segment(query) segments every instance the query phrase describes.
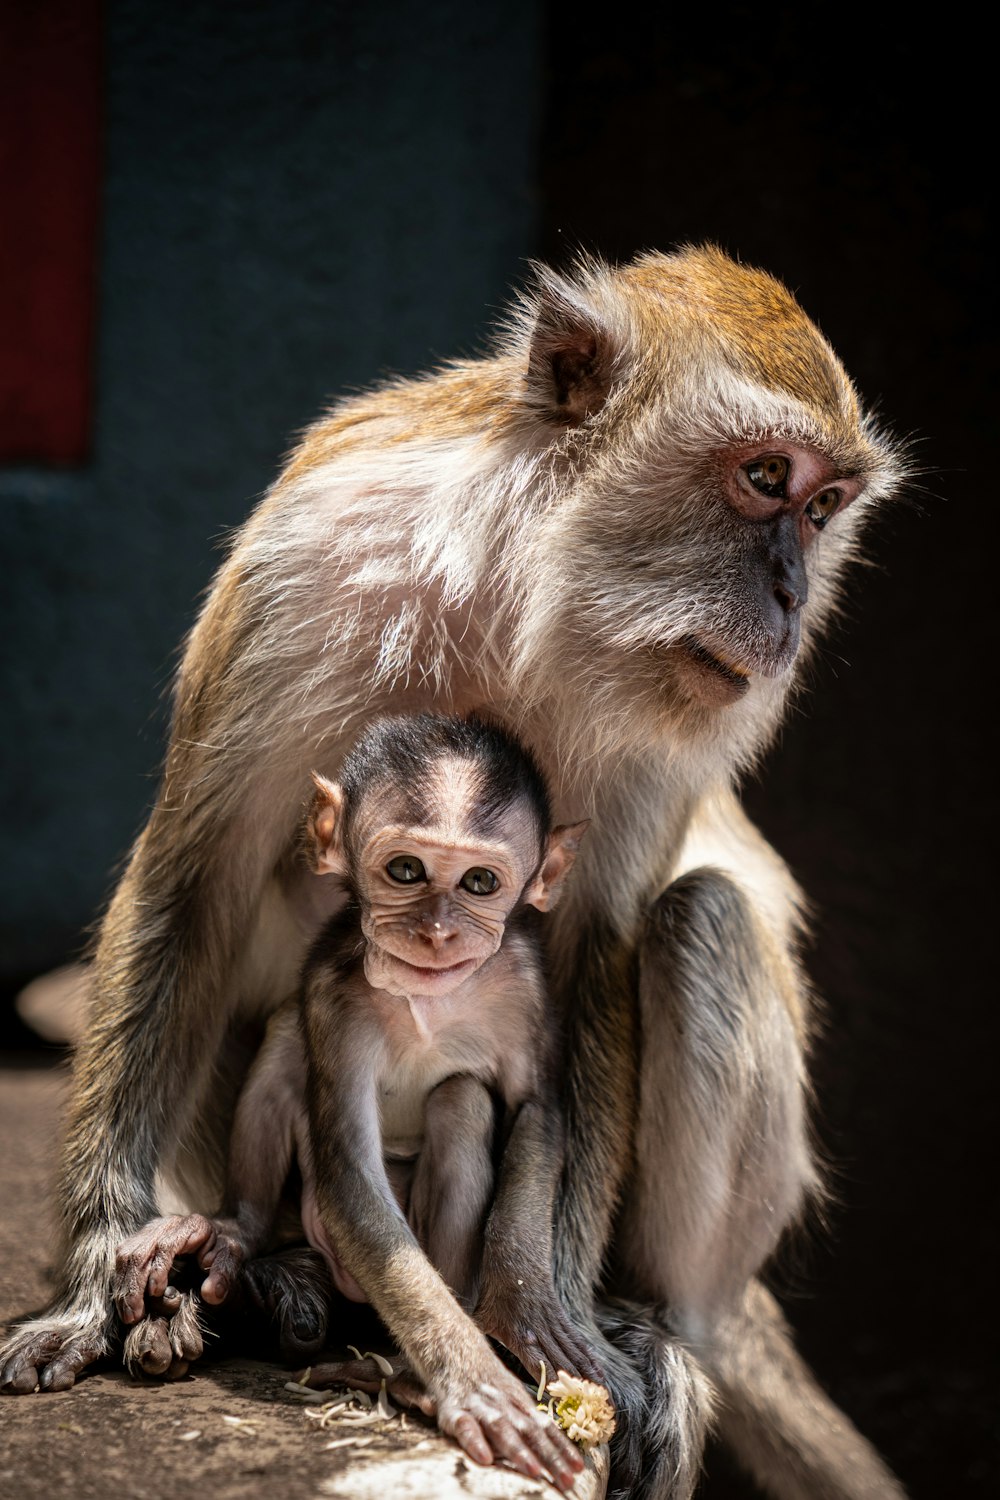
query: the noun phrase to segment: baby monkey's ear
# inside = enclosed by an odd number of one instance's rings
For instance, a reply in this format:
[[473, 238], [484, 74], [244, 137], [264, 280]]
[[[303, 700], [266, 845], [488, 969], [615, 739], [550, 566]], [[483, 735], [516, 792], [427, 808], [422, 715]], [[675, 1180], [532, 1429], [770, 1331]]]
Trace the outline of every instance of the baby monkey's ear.
[[306, 839], [309, 862], [312, 869], [319, 874], [335, 873], [342, 875], [348, 874], [342, 836], [344, 794], [341, 787], [313, 771], [312, 775], [315, 791], [312, 805], [306, 824]]
[[582, 839], [589, 825], [589, 819], [574, 824], [558, 826], [548, 835], [544, 855], [540, 869], [526, 887], [522, 900], [542, 911], [551, 910], [560, 898], [564, 881], [575, 860]]

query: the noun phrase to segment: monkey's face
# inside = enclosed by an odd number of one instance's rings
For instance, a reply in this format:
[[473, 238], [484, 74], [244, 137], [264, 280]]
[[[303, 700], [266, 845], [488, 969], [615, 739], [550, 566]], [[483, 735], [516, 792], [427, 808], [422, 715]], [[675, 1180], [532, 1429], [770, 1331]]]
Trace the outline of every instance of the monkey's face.
[[488, 811], [481, 804], [480, 782], [474, 764], [445, 755], [416, 786], [374, 789], [356, 812], [351, 836], [354, 882], [361, 908], [361, 928], [367, 941], [364, 971], [370, 984], [393, 995], [445, 995], [463, 985], [501, 946], [505, 924], [538, 864], [538, 828], [527, 801], [514, 794], [504, 806]]
[[538, 863], [537, 832], [526, 809], [517, 804], [506, 810], [493, 837], [485, 841], [469, 829], [468, 803], [458, 825], [445, 806], [433, 822], [417, 825], [397, 822], [366, 829], [355, 856], [355, 884], [360, 902], [362, 931], [366, 939], [365, 971], [369, 984], [393, 994], [443, 996], [460, 987], [500, 948], [506, 922]]
[[[749, 692], [755, 678], [776, 679], [790, 672], [798, 655], [809, 604], [812, 574], [820, 569], [824, 532], [860, 495], [864, 480], [824, 454], [785, 438], [725, 449], [716, 456], [716, 473], [703, 500], [707, 535], [713, 537], [719, 577], [727, 579], [725, 591], [707, 588], [692, 612], [691, 625], [676, 643], [667, 646], [668, 668], [692, 697], [710, 705], [729, 705]], [[845, 537], [831, 532], [824, 561], [838, 567]]]
[[[763, 705], [780, 704], [804, 640], [826, 618], [837, 577], [850, 554], [863, 506], [866, 475], [847, 460], [779, 433], [757, 442], [718, 442], [698, 452], [665, 443], [662, 432], [632, 457], [624, 475], [595, 475], [553, 527], [553, 548], [561, 548], [561, 572], [544, 609], [551, 650], [562, 658], [562, 681], [574, 685], [595, 722], [645, 708], [651, 736], [661, 733], [665, 725], [696, 728], [744, 701], [755, 716]], [[618, 493], [608, 500], [605, 482], [615, 483]], [[529, 630], [540, 626], [529, 605]]]
[[566, 462], [531, 548], [513, 667], [581, 704], [578, 740], [618, 737], [634, 745], [644, 726], [652, 743], [674, 729], [722, 746], [727, 721], [737, 738], [724, 749], [727, 763], [742, 739], [749, 749], [776, 717], [802, 647], [823, 623], [868, 504], [891, 491], [900, 478], [899, 460], [859, 410], [854, 390], [829, 345], [781, 285], [709, 248], [670, 256], [649, 255], [612, 277], [586, 268], [574, 286], [546, 280], [529, 365], [529, 388], [539, 402], [547, 391], [558, 421], [553, 447]]
[[548, 806], [539, 773], [525, 751], [496, 728], [474, 719], [452, 720], [428, 714], [375, 720], [347, 760], [343, 787], [313, 772], [315, 794], [305, 830], [314, 870], [347, 878], [357, 899], [365, 944], [364, 971], [372, 987], [405, 997], [447, 995], [465, 983], [500, 947], [508, 917], [519, 903], [547, 911], [556, 903], [587, 826], [586, 822], [562, 825], [543, 834]]

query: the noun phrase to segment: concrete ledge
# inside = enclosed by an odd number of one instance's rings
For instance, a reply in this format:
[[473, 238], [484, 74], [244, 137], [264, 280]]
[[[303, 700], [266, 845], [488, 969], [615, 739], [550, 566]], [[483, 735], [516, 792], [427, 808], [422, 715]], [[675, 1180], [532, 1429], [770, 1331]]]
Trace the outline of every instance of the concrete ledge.
[[[401, 1432], [397, 1429], [384, 1431], [378, 1444], [361, 1450], [348, 1446], [334, 1451], [343, 1466], [320, 1483], [320, 1493], [344, 1500], [479, 1500], [555, 1500], [563, 1493], [544, 1480], [533, 1480], [499, 1465], [487, 1469], [470, 1461], [452, 1441], [435, 1432], [428, 1433], [409, 1428]], [[604, 1500], [608, 1474], [608, 1449], [596, 1449], [571, 1491], [573, 1500]]]

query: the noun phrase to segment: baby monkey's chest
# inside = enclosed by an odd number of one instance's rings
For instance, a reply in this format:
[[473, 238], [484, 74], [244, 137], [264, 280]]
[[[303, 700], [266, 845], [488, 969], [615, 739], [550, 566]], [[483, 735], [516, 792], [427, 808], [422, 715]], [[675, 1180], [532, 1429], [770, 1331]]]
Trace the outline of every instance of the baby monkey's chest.
[[384, 1155], [390, 1160], [405, 1161], [417, 1157], [423, 1145], [427, 1100], [436, 1087], [446, 1079], [459, 1074], [475, 1076], [492, 1090], [500, 1091], [494, 1052], [487, 1039], [457, 1034], [442, 1039], [438, 1045], [414, 1047], [388, 1059], [379, 1079], [377, 1095]]

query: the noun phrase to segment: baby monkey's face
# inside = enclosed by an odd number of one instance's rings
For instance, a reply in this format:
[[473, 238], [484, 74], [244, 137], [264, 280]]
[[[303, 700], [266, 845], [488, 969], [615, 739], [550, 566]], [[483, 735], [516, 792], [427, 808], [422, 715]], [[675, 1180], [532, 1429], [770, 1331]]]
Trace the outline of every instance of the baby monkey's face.
[[417, 827], [394, 824], [377, 829], [366, 841], [359, 855], [355, 883], [361, 907], [362, 930], [367, 941], [364, 972], [372, 986], [400, 995], [445, 995], [459, 986], [500, 948], [507, 920], [542, 861], [538, 834], [525, 810], [512, 806], [489, 841], [441, 824]]
[[350, 834], [344, 835], [346, 792], [314, 772], [316, 793], [307, 828], [314, 870], [346, 877], [356, 893], [365, 943], [365, 974], [370, 986], [400, 996], [443, 996], [458, 988], [499, 950], [508, 918], [520, 903], [546, 911], [555, 903], [574, 860], [587, 823], [542, 830], [535, 801], [519, 787], [511, 788], [505, 800], [484, 792], [481, 771], [463, 758], [442, 755], [408, 788], [373, 778], [369, 786], [354, 790]]

